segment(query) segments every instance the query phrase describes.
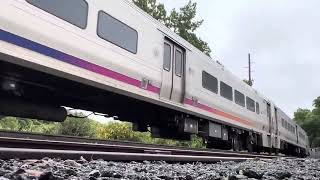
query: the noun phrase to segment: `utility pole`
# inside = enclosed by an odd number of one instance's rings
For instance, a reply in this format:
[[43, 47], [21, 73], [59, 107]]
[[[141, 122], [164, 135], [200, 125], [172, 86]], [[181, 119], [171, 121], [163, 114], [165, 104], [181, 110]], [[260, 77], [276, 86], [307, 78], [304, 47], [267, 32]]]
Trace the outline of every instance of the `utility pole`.
[[248, 65], [249, 69], [248, 67], [249, 71], [248, 73], [249, 77], [248, 82], [251, 87], [253, 84], [252, 78], [251, 75], [252, 71], [251, 70], [251, 55], [249, 52], [248, 57]]

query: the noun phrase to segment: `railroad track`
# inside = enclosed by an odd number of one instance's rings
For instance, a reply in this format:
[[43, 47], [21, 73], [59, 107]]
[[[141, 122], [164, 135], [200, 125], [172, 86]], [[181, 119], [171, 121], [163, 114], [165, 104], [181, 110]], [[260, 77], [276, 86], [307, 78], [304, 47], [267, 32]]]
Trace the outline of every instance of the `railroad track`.
[[15, 158], [24, 159], [40, 159], [45, 157], [67, 159], [80, 159], [81, 156], [87, 159], [101, 159], [115, 161], [145, 161], [143, 160], [154, 161], [181, 162], [206, 162], [229, 161], [243, 161], [256, 158], [265, 159], [271, 159], [279, 156], [275, 156], [256, 154], [251, 154], [243, 152], [222, 151], [222, 150], [195, 149], [191, 148], [156, 145], [145, 144], [132, 142], [114, 141], [65, 136], [58, 136], [6, 131], [0, 131], [0, 159], [11, 159]]

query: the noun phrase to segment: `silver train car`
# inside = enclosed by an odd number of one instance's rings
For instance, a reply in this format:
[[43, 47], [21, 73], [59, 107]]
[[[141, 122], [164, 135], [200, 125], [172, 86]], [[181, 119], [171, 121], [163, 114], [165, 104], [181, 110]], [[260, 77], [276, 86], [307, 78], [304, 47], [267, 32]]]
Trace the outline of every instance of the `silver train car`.
[[52, 121], [63, 121], [68, 114], [62, 106], [77, 108], [118, 116], [120, 119], [133, 122], [135, 131], [146, 131], [150, 128], [153, 136], [178, 139], [189, 139], [193, 133], [203, 137], [209, 147], [227, 149], [255, 151], [272, 151], [304, 156], [308, 145], [308, 138], [305, 132], [274, 103], [227, 70], [224, 66], [206, 55], [137, 7], [129, 0], [21, 0], [1, 0], [0, 12], [0, 114], [41, 119]]

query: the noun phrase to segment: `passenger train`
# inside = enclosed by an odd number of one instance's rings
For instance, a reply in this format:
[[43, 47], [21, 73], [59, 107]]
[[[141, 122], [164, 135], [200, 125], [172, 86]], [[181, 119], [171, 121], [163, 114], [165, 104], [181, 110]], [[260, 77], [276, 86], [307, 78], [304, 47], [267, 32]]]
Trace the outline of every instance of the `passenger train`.
[[202, 137], [210, 148], [216, 148], [255, 151], [272, 151], [303, 156], [307, 154], [308, 138], [304, 130], [292, 120], [274, 103], [227, 70], [223, 65], [209, 57], [137, 7], [128, 0], [1, 0], [0, 12], [0, 114], [53, 121], [63, 121], [69, 115], [64, 107], [72, 107], [117, 116], [122, 120], [133, 122], [134, 131], [151, 131], [153, 136], [185, 140], [196, 134]]

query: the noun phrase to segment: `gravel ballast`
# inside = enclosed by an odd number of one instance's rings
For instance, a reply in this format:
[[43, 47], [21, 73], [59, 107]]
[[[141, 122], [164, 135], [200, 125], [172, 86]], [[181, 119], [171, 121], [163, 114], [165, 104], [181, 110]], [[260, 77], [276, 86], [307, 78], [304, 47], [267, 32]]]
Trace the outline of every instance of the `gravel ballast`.
[[88, 161], [83, 158], [77, 161], [71, 160], [64, 160], [45, 158], [41, 160], [0, 160], [0, 180], [13, 179], [25, 180], [23, 179], [59, 180], [66, 179], [115, 180], [123, 179], [143, 180], [209, 180], [230, 179], [230, 180], [245, 179], [320, 179], [320, 160], [314, 159], [292, 159], [280, 158], [272, 160], [255, 159], [239, 163], [233, 162], [221, 162], [213, 164], [206, 164], [200, 163], [186, 164], [159, 162], [132, 162], [128, 163], [122, 162], [112, 162], [100, 160], [96, 160]]

